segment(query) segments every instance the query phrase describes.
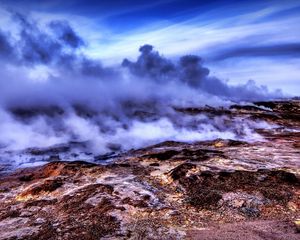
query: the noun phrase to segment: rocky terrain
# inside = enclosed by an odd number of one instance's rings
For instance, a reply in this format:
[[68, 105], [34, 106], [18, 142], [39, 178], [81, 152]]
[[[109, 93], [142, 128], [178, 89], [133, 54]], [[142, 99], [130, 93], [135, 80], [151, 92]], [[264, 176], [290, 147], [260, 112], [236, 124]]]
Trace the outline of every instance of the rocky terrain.
[[256, 130], [264, 139], [252, 142], [219, 139], [192, 143], [168, 141], [141, 149], [106, 156], [110, 160], [103, 165], [82, 161], [64, 161], [56, 157], [60, 150], [54, 149], [48, 164], [39, 167], [20, 169], [12, 173], [2, 175], [0, 182], [0, 239], [150, 239], [300, 239], [296, 223], [300, 215], [300, 100], [271, 102], [258, 102], [251, 105], [234, 105], [227, 109], [206, 107], [200, 108], [176, 109], [184, 113], [192, 115], [203, 113], [210, 115], [242, 116], [247, 119], [263, 120], [277, 127]]

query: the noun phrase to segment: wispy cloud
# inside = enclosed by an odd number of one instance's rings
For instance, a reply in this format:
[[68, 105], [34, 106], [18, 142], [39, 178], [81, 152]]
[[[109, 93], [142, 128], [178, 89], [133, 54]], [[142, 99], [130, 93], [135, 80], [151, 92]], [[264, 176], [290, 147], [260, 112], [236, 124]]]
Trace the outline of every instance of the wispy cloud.
[[245, 43], [245, 39], [249, 39], [249, 43], [253, 43], [253, 36], [264, 36], [263, 38], [257, 39], [263, 43], [275, 42], [295, 42], [300, 39], [300, 34], [297, 28], [300, 18], [296, 16], [287, 17], [283, 19], [279, 18], [265, 20], [263, 19], [281, 11], [289, 9], [295, 5], [278, 7], [268, 8], [254, 12], [237, 16], [226, 18], [204, 20], [203, 16], [180, 22], [165, 21], [157, 22], [139, 29], [127, 32], [123, 34], [110, 34], [108, 37], [104, 36], [100, 39], [93, 39], [92, 43], [93, 49], [86, 51], [93, 57], [100, 57], [112, 61], [121, 57], [130, 55], [135, 56], [137, 47], [147, 43], [154, 45], [159, 49], [163, 50], [165, 54], [174, 56], [189, 52], [196, 52], [206, 55], [210, 55], [224, 46], [232, 45], [236, 45], [241, 42]]
[[275, 56], [286, 57], [300, 57], [300, 42], [298, 43], [284, 43], [271, 45], [261, 46], [251, 46], [233, 47], [233, 48], [226, 51], [222, 52], [215, 57], [214, 60], [224, 60], [228, 58], [241, 57], [271, 57]]

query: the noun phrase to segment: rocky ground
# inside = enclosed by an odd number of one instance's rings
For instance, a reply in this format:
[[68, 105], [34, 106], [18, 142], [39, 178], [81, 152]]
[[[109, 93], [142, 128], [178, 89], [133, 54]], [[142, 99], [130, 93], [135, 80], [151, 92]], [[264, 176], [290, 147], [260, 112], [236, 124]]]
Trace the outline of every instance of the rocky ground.
[[130, 151], [114, 157], [115, 161], [105, 165], [99, 165], [82, 161], [53, 161], [40, 167], [20, 169], [8, 175], [2, 176], [0, 180], [0, 239], [156, 239], [300, 239], [295, 222], [300, 216], [300, 101], [261, 102], [246, 106], [233, 106], [229, 109], [195, 108], [177, 110], [190, 114], [204, 113], [214, 115], [244, 116], [248, 118], [266, 121], [278, 127], [258, 130], [265, 140], [248, 143], [240, 141], [222, 140], [199, 142], [191, 144], [171, 141], [162, 143], [142, 149]]

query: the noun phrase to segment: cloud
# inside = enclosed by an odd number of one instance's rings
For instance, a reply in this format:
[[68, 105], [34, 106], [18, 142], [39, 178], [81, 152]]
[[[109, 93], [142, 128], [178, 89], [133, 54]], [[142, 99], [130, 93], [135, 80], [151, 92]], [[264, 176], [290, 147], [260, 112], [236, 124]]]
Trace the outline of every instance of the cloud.
[[240, 46], [227, 50], [225, 50], [213, 58], [215, 60], [224, 60], [229, 58], [240, 57], [272, 57], [276, 56], [281, 57], [294, 57], [299, 58], [300, 56], [300, 43], [282, 43], [278, 44], [273, 44], [261, 46]]
[[156, 81], [163, 81], [164, 77], [166, 81], [170, 80], [175, 70], [175, 66], [172, 62], [165, 58], [159, 55], [159, 53], [153, 50], [153, 46], [147, 44], [142, 46], [139, 50], [141, 53], [136, 62], [132, 62], [127, 59], [123, 60], [122, 66], [129, 68], [130, 72], [135, 75], [139, 77], [146, 77], [152, 79]]
[[78, 49], [86, 47], [86, 43], [74, 30], [67, 21], [51, 21], [42, 29], [37, 22], [33, 21], [31, 18], [19, 13], [14, 13], [11, 15], [18, 27], [17, 33], [14, 33], [14, 37], [9, 36], [13, 34], [5, 33], [0, 30], [0, 58], [5, 60], [5, 64], [24, 66], [32, 69], [38, 66], [43, 65], [67, 72], [75, 72], [90, 76], [95, 75], [99, 77], [103, 77], [117, 74], [112, 69], [103, 67], [99, 60], [93, 60], [78, 52]]
[[14, 18], [20, 25], [21, 31], [20, 29], [19, 38], [14, 47], [19, 51], [20, 55], [18, 56], [20, 63], [25, 65], [32, 64], [50, 64], [58, 61], [65, 55], [62, 50], [63, 50], [63, 45], [55, 39], [45, 32], [41, 31], [37, 26], [38, 23], [32, 22], [23, 15], [19, 13], [15, 13]]
[[49, 25], [54, 31], [57, 35], [59, 40], [60, 40], [67, 45], [73, 48], [77, 48], [81, 47], [85, 45], [85, 43], [82, 38], [79, 37], [66, 21], [51, 21]]
[[248, 81], [247, 83], [236, 86], [232, 86], [217, 78], [209, 75], [209, 69], [203, 66], [203, 60], [199, 56], [191, 55], [182, 56], [179, 61], [175, 62], [162, 56], [156, 51], [153, 50], [153, 46], [149, 45], [144, 45], [139, 49], [141, 53], [136, 62], [132, 62], [127, 59], [123, 61], [122, 66], [128, 68], [131, 73], [137, 77], [155, 81], [161, 84], [172, 82], [179, 82], [184, 85], [203, 92], [233, 100], [252, 100], [260, 98], [264, 98], [280, 96], [280, 92], [270, 93], [266, 86], [257, 86], [254, 81]]
[[0, 58], [3, 59], [8, 60], [6, 59], [11, 59], [15, 53], [13, 47], [10, 42], [9, 37], [8, 35], [1, 31], [0, 32]]

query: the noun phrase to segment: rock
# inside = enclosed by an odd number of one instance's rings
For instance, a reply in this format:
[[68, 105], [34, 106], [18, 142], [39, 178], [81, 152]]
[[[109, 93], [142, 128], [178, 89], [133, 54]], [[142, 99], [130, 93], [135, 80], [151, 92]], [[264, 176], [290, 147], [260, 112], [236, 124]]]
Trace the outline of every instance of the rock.
[[236, 208], [241, 208], [245, 203], [245, 201], [240, 199], [237, 199], [232, 202], [232, 206]]
[[187, 202], [193, 206], [197, 208], [204, 209], [212, 209], [216, 207], [217, 207], [219, 200], [223, 199], [222, 198], [222, 196], [220, 192], [218, 191], [212, 190], [205, 188], [199, 188], [198, 190], [194, 189], [188, 192]]
[[244, 207], [240, 210], [248, 217], [252, 217], [250, 218], [257, 217], [258, 217], [260, 213], [260, 211], [256, 208]]
[[184, 163], [180, 165], [173, 169], [172, 170], [170, 174], [170, 176], [171, 176], [173, 180], [179, 180], [181, 178], [186, 176], [187, 172], [191, 169], [196, 167], [196, 165], [189, 163]]
[[175, 156], [175, 155], [179, 154], [179, 152], [174, 150], [167, 150], [169, 151], [165, 151], [156, 153], [149, 154], [142, 156], [145, 158], [152, 158], [163, 161], [164, 160], [168, 160]]
[[28, 199], [32, 198], [41, 194], [44, 194], [48, 192], [52, 192], [54, 191], [63, 185], [63, 181], [59, 178], [55, 179], [53, 179], [45, 180], [44, 182], [36, 184], [29, 188], [24, 191], [17, 196], [16, 195], [16, 199], [22, 201], [25, 199], [27, 200]]
[[295, 220], [294, 222], [296, 229], [297, 232], [300, 233], [300, 219]]

